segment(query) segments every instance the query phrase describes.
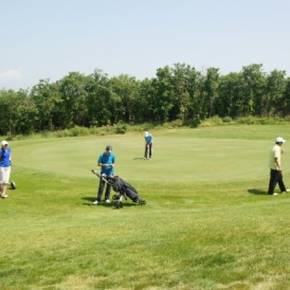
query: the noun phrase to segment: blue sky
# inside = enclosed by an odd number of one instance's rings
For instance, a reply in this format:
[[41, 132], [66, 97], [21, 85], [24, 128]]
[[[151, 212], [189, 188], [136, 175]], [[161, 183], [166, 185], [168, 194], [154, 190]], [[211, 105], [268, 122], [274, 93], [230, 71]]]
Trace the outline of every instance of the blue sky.
[[123, 73], [135, 76], [139, 79], [155, 76], [156, 68], [180, 62], [184, 62], [201, 70], [214, 66], [220, 68], [221, 72], [239, 71], [243, 66], [252, 63], [262, 63], [266, 72], [276, 69], [286, 70], [290, 76], [290, 1], [286, 0], [177, 0], [148, 0], [144, 1], [122, 0], [48, 0], [0, 0], [0, 88], [27, 88], [33, 86], [41, 79], [57, 80], [71, 71], [77, 71], [87, 74], [91, 73], [96, 69], [100, 69], [112, 76]]

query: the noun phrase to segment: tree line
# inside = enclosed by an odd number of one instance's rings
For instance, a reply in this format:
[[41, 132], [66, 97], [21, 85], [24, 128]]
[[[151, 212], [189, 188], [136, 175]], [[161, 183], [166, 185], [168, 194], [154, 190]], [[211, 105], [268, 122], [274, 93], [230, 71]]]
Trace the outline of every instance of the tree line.
[[161, 123], [179, 119], [186, 125], [194, 126], [204, 119], [213, 116], [228, 117], [235, 118], [245, 116], [285, 116], [290, 114], [290, 78], [285, 71], [274, 70], [269, 73], [264, 72], [262, 64], [253, 64], [243, 67], [241, 71], [221, 74], [218, 68], [210, 67], [204, 73], [191, 66], [179, 63], [172, 66], [167, 66], [157, 69], [155, 77], [139, 80], [132, 76], [122, 75], [111, 77], [99, 70], [89, 75], [85, 75], [78, 72], [72, 72], [61, 79], [54, 82], [47, 80], [41, 80], [29, 90], [0, 90], [0, 135], [17, 134], [65, 129], [75, 126], [91, 127], [96, 126], [111, 125], [121, 122], [135, 124], [146, 122]]

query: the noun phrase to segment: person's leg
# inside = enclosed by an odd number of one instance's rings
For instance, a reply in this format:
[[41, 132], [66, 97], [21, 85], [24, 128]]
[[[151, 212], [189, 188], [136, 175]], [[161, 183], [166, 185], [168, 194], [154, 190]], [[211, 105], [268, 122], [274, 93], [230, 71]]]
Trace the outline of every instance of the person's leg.
[[11, 167], [5, 167], [4, 170], [4, 177], [3, 181], [4, 180], [2, 192], [2, 197], [8, 197], [7, 190], [9, 184], [11, 169]]
[[97, 197], [97, 201], [100, 202], [101, 202], [104, 189], [105, 185], [105, 182], [101, 179], [100, 179], [98, 191]]
[[153, 146], [152, 142], [150, 145], [149, 143], [149, 158], [153, 157], [152, 156], [152, 144]]
[[3, 198], [8, 197], [7, 190], [7, 188], [9, 183], [10, 175], [10, 167], [1, 167], [0, 170], [0, 181], [1, 185], [0, 190], [0, 196]]
[[281, 192], [286, 192], [287, 190], [283, 180], [283, 176], [281, 171], [279, 171], [279, 173], [278, 184]]
[[268, 194], [273, 195], [275, 187], [278, 181], [279, 177], [279, 172], [276, 170], [271, 169], [270, 176], [270, 178], [268, 190]]
[[4, 179], [3, 181], [4, 175], [4, 168], [2, 167], [0, 167], [0, 197], [2, 195], [3, 189], [3, 185]]
[[1, 197], [5, 198], [8, 197], [7, 190], [8, 185], [7, 184], [3, 184], [2, 187]]
[[111, 185], [107, 184], [106, 187], [105, 195], [105, 199], [106, 201], [110, 199], [110, 197]]
[[148, 144], [145, 144], [145, 149], [144, 158], [147, 159], [148, 157]]

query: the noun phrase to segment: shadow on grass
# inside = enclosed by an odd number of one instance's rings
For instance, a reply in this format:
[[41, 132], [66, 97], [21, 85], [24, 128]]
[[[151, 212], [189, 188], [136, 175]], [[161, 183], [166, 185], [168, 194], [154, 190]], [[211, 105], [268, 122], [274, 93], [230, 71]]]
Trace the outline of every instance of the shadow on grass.
[[259, 195], [268, 195], [267, 191], [260, 189], [252, 188], [254, 189], [248, 189], [248, 191], [250, 194]]
[[144, 157], [136, 157], [134, 158], [132, 159], [134, 160], [144, 160]]
[[89, 201], [87, 202], [92, 202], [96, 200], [96, 197], [92, 196], [88, 196], [90, 197], [82, 197], [82, 200]]
[[[97, 206], [92, 203], [96, 200], [96, 197], [89, 196], [87, 197], [82, 197], [81, 199], [87, 202], [82, 203], [84, 204], [82, 205], [93, 206]], [[104, 202], [102, 202], [97, 205], [99, 208], [99, 206], [111, 208], [116, 209], [113, 205], [112, 203], [108, 204]], [[123, 202], [123, 207], [131, 207], [140, 206], [139, 204], [128, 202]]]

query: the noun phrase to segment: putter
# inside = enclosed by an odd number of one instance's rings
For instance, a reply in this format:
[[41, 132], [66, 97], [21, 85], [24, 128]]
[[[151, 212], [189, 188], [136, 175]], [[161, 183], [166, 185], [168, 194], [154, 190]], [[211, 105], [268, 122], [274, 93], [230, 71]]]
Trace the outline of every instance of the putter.
[[92, 169], [91, 172], [95, 175], [101, 179], [106, 183], [108, 184], [108, 182], [103, 176], [99, 174], [96, 170]]

